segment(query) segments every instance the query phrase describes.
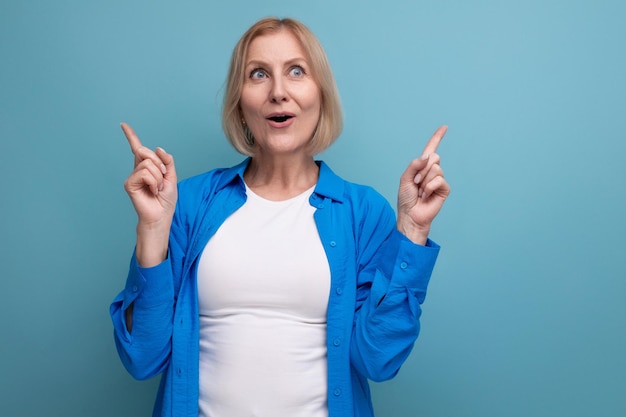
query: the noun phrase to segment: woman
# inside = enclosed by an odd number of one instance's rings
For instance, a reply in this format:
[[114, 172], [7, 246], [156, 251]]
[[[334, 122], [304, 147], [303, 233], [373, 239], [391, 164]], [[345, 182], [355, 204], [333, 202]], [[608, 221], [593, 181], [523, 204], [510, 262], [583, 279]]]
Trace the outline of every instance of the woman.
[[258, 22], [243, 35], [233, 52], [224, 101], [223, 124], [226, 135], [237, 150], [250, 157], [235, 167], [215, 170], [177, 183], [173, 157], [160, 148], [146, 149], [129, 125], [121, 124], [135, 157], [135, 168], [124, 185], [138, 215], [137, 242], [126, 285], [111, 306], [117, 348], [124, 365], [135, 378], [144, 379], [163, 373], [154, 411], [155, 416], [373, 416], [368, 380], [380, 381], [392, 378], [408, 355], [419, 332], [420, 307], [439, 247], [427, 238], [431, 224], [450, 191], [435, 151], [447, 128], [438, 129], [419, 158], [412, 161], [400, 180], [397, 220], [387, 201], [370, 188], [349, 183], [336, 176], [323, 162], [316, 162], [313, 156], [327, 148], [341, 132], [341, 115], [338, 96], [330, 67], [320, 44], [307, 28], [295, 20], [266, 18]]

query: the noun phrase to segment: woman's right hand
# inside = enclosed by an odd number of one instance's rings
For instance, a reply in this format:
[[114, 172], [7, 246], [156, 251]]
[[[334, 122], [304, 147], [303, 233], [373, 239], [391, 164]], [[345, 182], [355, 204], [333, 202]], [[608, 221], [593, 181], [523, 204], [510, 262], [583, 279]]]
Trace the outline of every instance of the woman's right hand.
[[136, 257], [140, 265], [144, 267], [153, 266], [163, 261], [167, 256], [167, 248], [172, 220], [177, 200], [177, 179], [173, 157], [160, 147], [153, 151], [143, 145], [134, 131], [128, 124], [122, 122], [121, 126], [134, 155], [134, 169], [125, 182], [124, 187], [130, 198], [138, 216]]

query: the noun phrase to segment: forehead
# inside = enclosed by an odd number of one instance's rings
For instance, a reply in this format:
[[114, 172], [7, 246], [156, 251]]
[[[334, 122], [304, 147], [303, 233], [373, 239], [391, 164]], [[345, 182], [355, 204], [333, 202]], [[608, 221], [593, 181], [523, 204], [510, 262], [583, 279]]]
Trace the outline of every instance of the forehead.
[[283, 62], [298, 59], [302, 59], [306, 60], [307, 56], [300, 42], [290, 30], [282, 29], [276, 32], [271, 32], [260, 35], [254, 38], [249, 45], [246, 58], [246, 64], [252, 61], [271, 62]]

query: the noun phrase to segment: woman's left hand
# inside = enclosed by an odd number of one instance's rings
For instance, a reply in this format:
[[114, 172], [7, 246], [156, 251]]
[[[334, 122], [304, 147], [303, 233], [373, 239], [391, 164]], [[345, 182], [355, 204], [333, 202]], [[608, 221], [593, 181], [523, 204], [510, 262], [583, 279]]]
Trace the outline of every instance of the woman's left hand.
[[450, 192], [450, 187], [444, 178], [443, 171], [440, 165], [440, 157], [435, 151], [447, 130], [447, 126], [441, 126], [435, 132], [425, 147], [421, 157], [412, 161], [401, 176], [398, 197], [398, 209], [397, 224], [398, 230], [404, 234], [413, 242], [419, 244], [426, 244], [432, 221], [439, 212]]

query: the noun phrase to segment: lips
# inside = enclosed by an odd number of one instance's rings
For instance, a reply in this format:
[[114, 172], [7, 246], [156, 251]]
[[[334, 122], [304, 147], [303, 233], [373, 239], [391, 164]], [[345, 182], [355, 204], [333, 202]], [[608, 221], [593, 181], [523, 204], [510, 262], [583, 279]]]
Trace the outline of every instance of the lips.
[[277, 116], [269, 117], [268, 119], [276, 122], [281, 123], [289, 119], [292, 116], [288, 116], [284, 115], [285, 116]]
[[272, 113], [266, 117], [266, 119], [276, 123], [283, 123], [295, 117], [296, 116], [290, 113]]

